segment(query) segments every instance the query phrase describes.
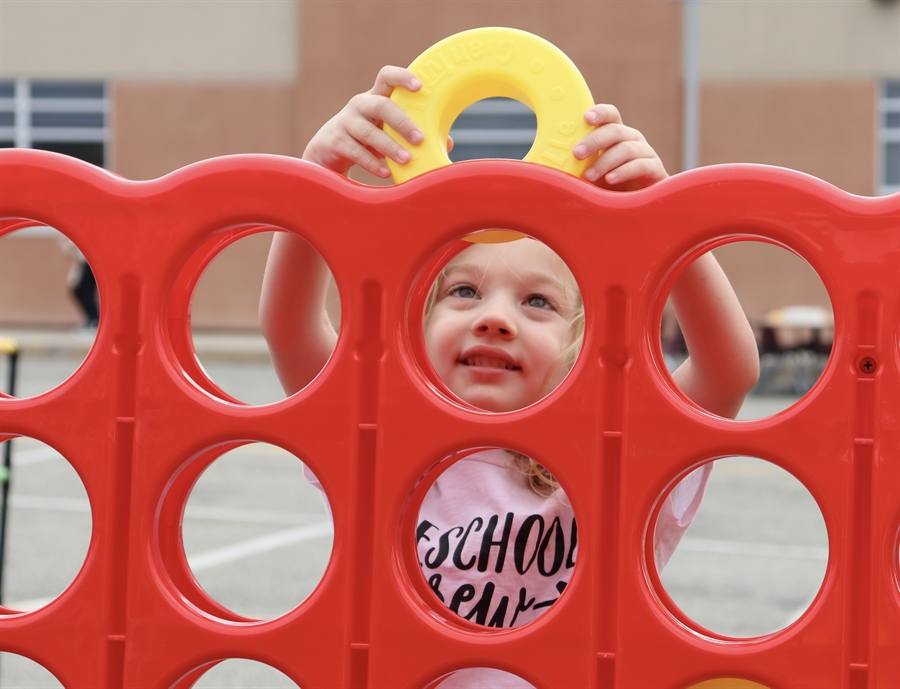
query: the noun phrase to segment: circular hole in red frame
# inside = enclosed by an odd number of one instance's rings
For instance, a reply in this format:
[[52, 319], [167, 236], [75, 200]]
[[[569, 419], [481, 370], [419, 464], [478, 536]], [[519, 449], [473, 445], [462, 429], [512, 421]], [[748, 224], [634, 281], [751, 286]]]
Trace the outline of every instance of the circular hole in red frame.
[[577, 555], [577, 528], [574, 510], [563, 488], [545, 466], [519, 452], [488, 446], [456, 452], [434, 465], [415, 486], [405, 510], [400, 547], [409, 581], [418, 598], [448, 624], [473, 632], [498, 631], [525, 626], [549, 610], [562, 596], [575, 570]]
[[[753, 331], [759, 358], [759, 377], [748, 390], [737, 419], [749, 420], [771, 416], [792, 406], [811, 391], [822, 378], [830, 361], [835, 338], [835, 327], [830, 296], [821, 278], [808, 262], [788, 247], [763, 237], [727, 237], [707, 243], [693, 252], [689, 259], [677, 265], [678, 278], [670, 288], [670, 292], [697, 260], [711, 251], [728, 279]], [[656, 305], [657, 338], [652, 338], [651, 347], [659, 371], [666, 371], [670, 386], [682, 394], [675, 372], [688, 358], [688, 346], [674, 310], [670, 293], [666, 293], [664, 302]], [[737, 413], [737, 409], [707, 411], [728, 418]]]
[[645, 544], [648, 575], [659, 598], [678, 621], [701, 634], [719, 640], [742, 640], [769, 635], [791, 626], [807, 612], [824, 585], [829, 561], [828, 533], [821, 510], [810, 492], [797, 478], [774, 463], [754, 457], [726, 456], [700, 465], [679, 479], [656, 509], [649, 532], [654, 534], [653, 548]]
[[268, 689], [295, 689], [298, 685], [285, 674], [272, 666], [258, 661], [240, 658], [230, 658], [218, 662], [208, 669], [204, 671], [192, 685], [192, 689], [253, 689], [261, 687]]
[[28, 613], [43, 608], [64, 593], [76, 579], [84, 566], [92, 537], [93, 523], [91, 506], [81, 478], [67, 459], [51, 446], [28, 436], [3, 436], [4, 442], [0, 443], [0, 456], [4, 464], [10, 460], [6, 520], [2, 614]]
[[6, 394], [10, 394], [10, 386], [14, 381], [16, 398], [29, 398], [52, 390], [70, 378], [82, 366], [94, 345], [99, 325], [100, 301], [95, 275], [80, 249], [62, 232], [33, 220], [18, 218], [0, 219], [0, 274], [2, 281], [0, 296], [0, 385]]
[[294, 455], [269, 443], [240, 441], [222, 445], [200, 453], [184, 466], [166, 490], [158, 523], [160, 556], [175, 588], [193, 605], [208, 614], [233, 622], [255, 622], [284, 615], [308, 599], [321, 581], [331, 559], [333, 528], [328, 508], [310, 470]]
[[[330, 271], [314, 248], [301, 237], [282, 228], [265, 224], [241, 224], [213, 234], [195, 250], [182, 268], [170, 294], [168, 328], [174, 355], [185, 375], [206, 392], [227, 402], [258, 405], [276, 403], [303, 389], [325, 369], [336, 345], [341, 316], [340, 297]], [[307, 299], [311, 294], [321, 296], [321, 306], [326, 313], [329, 330], [320, 337], [305, 337], [293, 343], [280, 341], [289, 333], [296, 332], [296, 328], [280, 327], [293, 314], [300, 295]], [[261, 296], [271, 245], [276, 240], [283, 254], [300, 246], [319, 273], [309, 269], [280, 271], [281, 280], [269, 280], [269, 284], [282, 287], [276, 292], [269, 289], [265, 309], [261, 308]], [[293, 275], [317, 275], [315, 287], [292, 284]], [[322, 344], [315, 351], [303, 349], [310, 342]], [[278, 360], [278, 352], [287, 352], [295, 358]], [[266, 313], [264, 324], [258, 316], [263, 309]], [[299, 260], [293, 253], [287, 253], [288, 258]]]
[[485, 667], [466, 667], [451, 672], [426, 685], [423, 689], [466, 689], [472, 687], [491, 687], [497, 689], [536, 689], [535, 686], [515, 674], [495, 668]]
[[576, 365], [584, 338], [584, 309], [578, 282], [564, 261], [547, 244], [517, 231], [505, 229], [490, 229], [469, 233], [446, 247], [429, 262], [414, 287], [408, 310], [409, 341], [413, 356], [427, 385], [440, 396], [465, 409], [494, 413], [515, 411], [534, 405], [555, 391]]

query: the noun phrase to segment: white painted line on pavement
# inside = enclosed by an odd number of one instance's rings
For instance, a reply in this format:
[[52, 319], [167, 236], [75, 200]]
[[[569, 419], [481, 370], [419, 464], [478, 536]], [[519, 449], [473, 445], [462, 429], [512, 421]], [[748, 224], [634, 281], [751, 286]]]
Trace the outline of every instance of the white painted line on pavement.
[[689, 538], [683, 538], [677, 549], [684, 551], [762, 557], [826, 561], [828, 557], [828, 548], [793, 545], [772, 544]]
[[[284, 525], [300, 525], [318, 521], [322, 518], [321, 514], [307, 514], [299, 512], [194, 506], [188, 505], [184, 518], [201, 520]], [[72, 512], [90, 512], [88, 500], [80, 498], [64, 498], [43, 496], [15, 495], [10, 496], [10, 507], [25, 509], [41, 509]]]
[[310, 515], [302, 513], [285, 511], [255, 510], [251, 509], [210, 507], [187, 505], [185, 512], [185, 519], [199, 519], [245, 523], [283, 524], [285, 525], [302, 524], [321, 519], [323, 515]]
[[[310, 525], [272, 533], [259, 537], [201, 553], [188, 557], [191, 570], [195, 573], [293, 544], [331, 535], [333, 530], [330, 522], [323, 521]], [[30, 612], [49, 604], [55, 598], [47, 597], [20, 601], [4, 604], [10, 609], [22, 612]]]
[[195, 573], [254, 555], [273, 550], [295, 543], [331, 535], [332, 531], [332, 523], [324, 521], [316, 524], [273, 533], [188, 557], [190, 568]]
[[[826, 561], [828, 556], [828, 548], [793, 545], [771, 544], [692, 538], [684, 538], [678, 546], [681, 551], [747, 556]], [[276, 524], [302, 524], [318, 517], [306, 514], [292, 512], [194, 506], [187, 506], [185, 517], [191, 519], [245, 523]], [[12, 495], [10, 505], [15, 508], [34, 509], [46, 509], [73, 512], [90, 512], [88, 500], [74, 498], [61, 498], [38, 496]], [[288, 534], [302, 532], [306, 529], [320, 529], [323, 523], [331, 529], [325, 521], [296, 529], [279, 533]]]
[[39, 496], [17, 495], [14, 494], [10, 496], [10, 506], [14, 508], [25, 509], [40, 509], [73, 512], [90, 513], [90, 508], [89, 503], [86, 499], [80, 498], [68, 498]]

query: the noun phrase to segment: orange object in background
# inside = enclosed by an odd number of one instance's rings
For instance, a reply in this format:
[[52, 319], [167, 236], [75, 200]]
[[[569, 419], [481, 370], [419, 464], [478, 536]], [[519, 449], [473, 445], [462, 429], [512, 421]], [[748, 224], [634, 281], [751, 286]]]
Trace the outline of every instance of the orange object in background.
[[[900, 196], [865, 200], [785, 169], [734, 165], [697, 169], [633, 194], [605, 192], [563, 172], [516, 161], [476, 161], [444, 167], [395, 187], [369, 188], [298, 160], [265, 155], [211, 159], [150, 182], [130, 182], [62, 156], [31, 150], [2, 150], [0, 154], [0, 218], [25, 218], [57, 228], [78, 244], [96, 273], [104, 314], [93, 349], [77, 372], [57, 388], [31, 399], [0, 399], [0, 436], [28, 435], [51, 445], [73, 463], [90, 497], [94, 532], [85, 565], [71, 586], [53, 602], [32, 613], [1, 612], [0, 649], [33, 658], [69, 687], [185, 687], [214, 662], [237, 656], [273, 665], [304, 687], [423, 687], [457, 668], [487, 665], [514, 673], [539, 687], [900, 687], [900, 346], [900, 293], [898, 287]], [[829, 531], [829, 558], [825, 580], [811, 607], [789, 627], [764, 637], [734, 640], [701, 628], [670, 603], [652, 562], [652, 518], [675, 481], [703, 461], [730, 454], [764, 457], [798, 478], [816, 499]], [[748, 238], [780, 244], [801, 255], [821, 276], [834, 306], [834, 347], [822, 378], [800, 402], [775, 417], [732, 422], [703, 412], [679, 392], [666, 372], [658, 340], [664, 301], [681, 268], [716, 245]], [[522, 232], [549, 244], [569, 265], [583, 293], [586, 316], [584, 347], [570, 374], [549, 397], [524, 410], [493, 415], [457, 406], [429, 381], [421, 331], [421, 314], [438, 255], [471, 231], [496, 227]], [[501, 631], [480, 628], [450, 614], [429, 592], [412, 547], [424, 473], [450, 452], [488, 445], [515, 449], [550, 465], [572, 502], [579, 524], [579, 559], [569, 585], [553, 608], [527, 627]], [[211, 600], [190, 573], [178, 533], [184, 502], [196, 476], [219, 454], [247, 440], [276, 444], [303, 459], [322, 482], [333, 510], [335, 535], [331, 562], [320, 585], [306, 601], [282, 617], [266, 622], [243, 619]], [[334, 274], [343, 305], [339, 342], [326, 368], [307, 388], [287, 400], [259, 408], [236, 404], [207, 378], [192, 352], [188, 312], [193, 287], [214, 252], [245, 234], [275, 228], [297, 232], [319, 250]]]

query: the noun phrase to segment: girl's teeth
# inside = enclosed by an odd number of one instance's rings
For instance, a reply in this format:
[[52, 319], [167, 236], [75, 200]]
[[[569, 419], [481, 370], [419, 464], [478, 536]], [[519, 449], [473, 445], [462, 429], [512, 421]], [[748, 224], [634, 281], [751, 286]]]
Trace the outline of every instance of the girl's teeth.
[[509, 370], [513, 370], [514, 367], [502, 360], [490, 358], [478, 357], [472, 357], [467, 360], [467, 364], [471, 366], [484, 367], [501, 368]]

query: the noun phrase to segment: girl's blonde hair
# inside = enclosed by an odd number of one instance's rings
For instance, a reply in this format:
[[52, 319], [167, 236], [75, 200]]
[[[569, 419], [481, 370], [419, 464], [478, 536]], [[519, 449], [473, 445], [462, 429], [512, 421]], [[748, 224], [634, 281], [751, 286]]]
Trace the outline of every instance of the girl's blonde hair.
[[[585, 329], [585, 320], [583, 299], [574, 276], [564, 261], [548, 247], [558, 261], [558, 266], [562, 274], [564, 288], [572, 284], [574, 291], [572, 302], [573, 306], [569, 323], [569, 334], [568, 343], [558, 356], [558, 363], [564, 366], [567, 373], [576, 361], [582, 345]], [[517, 470], [524, 475], [527, 484], [532, 491], [543, 497], [550, 497], [561, 485], [548, 470], [529, 456], [516, 452], [510, 452]], [[426, 299], [422, 323], [427, 327], [430, 315], [438, 299], [440, 286], [445, 276], [443, 269], [434, 282]]]

